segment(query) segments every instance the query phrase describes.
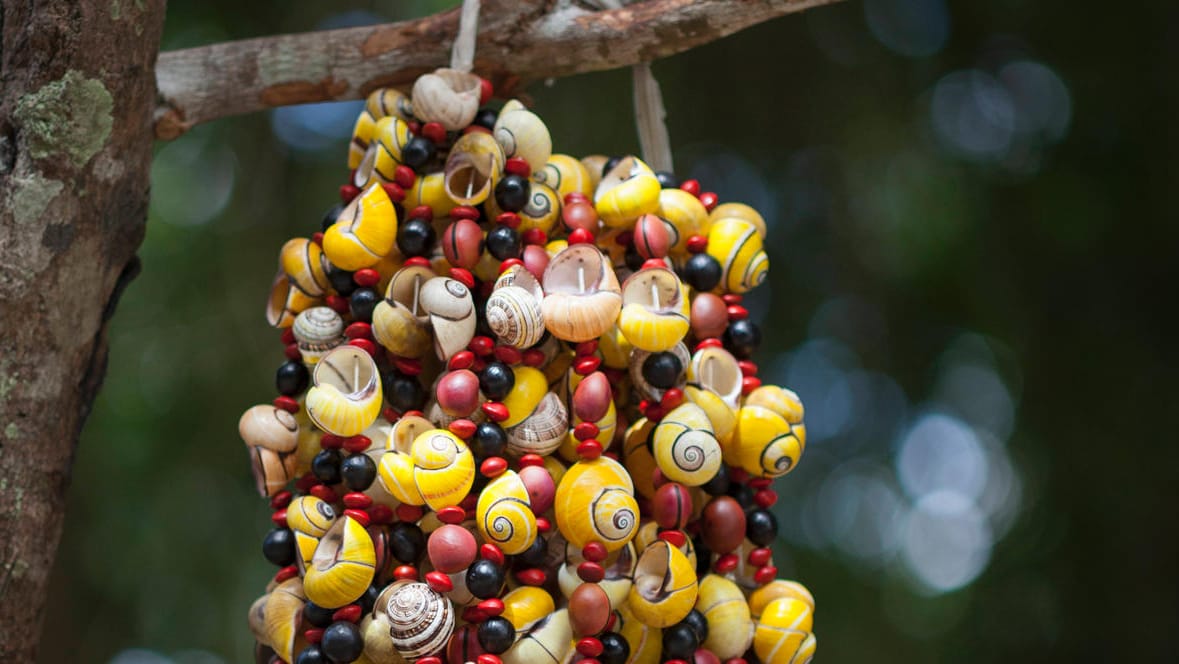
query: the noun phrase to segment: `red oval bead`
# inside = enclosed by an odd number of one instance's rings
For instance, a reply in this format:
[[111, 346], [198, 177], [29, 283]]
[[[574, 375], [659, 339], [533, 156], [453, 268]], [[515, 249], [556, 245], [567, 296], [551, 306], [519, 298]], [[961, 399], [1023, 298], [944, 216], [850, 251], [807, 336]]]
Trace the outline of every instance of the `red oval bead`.
[[593, 460], [599, 458], [603, 451], [601, 443], [593, 439], [589, 439], [579, 444], [576, 449], [577, 453], [582, 459], [589, 460]]
[[500, 476], [507, 470], [508, 466], [506, 459], [499, 457], [490, 457], [481, 462], [479, 470], [482, 475], [489, 478], [494, 478]]
[[518, 462], [518, 464], [521, 468], [529, 466], [544, 466], [544, 458], [539, 455], [530, 453], [528, 454], [522, 455]]
[[726, 305], [735, 305], [743, 303], [743, 295], [736, 293], [727, 293], [721, 296]]
[[272, 509], [282, 509], [287, 507], [293, 498], [293, 494], [287, 489], [276, 494], [271, 498], [270, 505]]
[[721, 664], [719, 658], [714, 653], [707, 649], [703, 648], [698, 648], [693, 652], [692, 664]]
[[582, 547], [582, 555], [586, 560], [599, 563], [605, 560], [608, 556], [608, 552], [604, 544], [598, 541], [590, 541]]
[[700, 183], [694, 179], [690, 179], [682, 182], [679, 187], [682, 190], [694, 196], [699, 196], [701, 188]]
[[371, 339], [357, 338], [349, 340], [348, 344], [360, 348], [371, 356], [375, 356], [377, 352], [377, 346]]
[[421, 126], [421, 135], [436, 144], [440, 144], [446, 141], [446, 130], [439, 122], [427, 122]]
[[394, 170], [394, 182], [403, 189], [408, 189], [412, 187], [416, 181], [416, 174], [413, 169], [403, 164], [398, 164]]
[[521, 240], [527, 245], [544, 246], [548, 241], [547, 235], [543, 230], [534, 227], [524, 232], [521, 236]]
[[538, 368], [544, 365], [546, 361], [546, 358], [544, 352], [535, 348], [526, 349], [522, 354], [522, 359], [524, 364], [531, 367]]
[[644, 261], [641, 266], [641, 269], [662, 268], [668, 268], [667, 262], [660, 258], [652, 258]]
[[776, 492], [768, 489], [763, 489], [755, 493], [754, 500], [758, 505], [759, 507], [768, 508], [774, 505], [777, 501], [778, 497]]
[[302, 359], [302, 354], [297, 344], [293, 343], [287, 345], [284, 349], [284, 355], [288, 360], [299, 361]]
[[744, 511], [736, 500], [728, 496], [719, 496], [712, 499], [705, 507], [701, 518], [703, 539], [710, 550], [716, 553], [724, 554], [734, 550], [741, 545], [744, 540], [746, 527], [746, 519]]
[[475, 279], [472, 273], [468, 269], [454, 267], [449, 272], [450, 277], [465, 285], [470, 290], [474, 290], [475, 286]]
[[468, 369], [474, 364], [475, 358], [474, 353], [468, 350], [464, 350], [456, 353], [451, 357], [448, 363], [448, 370], [453, 371], [464, 369]]
[[433, 221], [434, 217], [432, 209], [427, 205], [418, 205], [408, 212], [408, 219], [420, 219], [428, 222]]
[[437, 656], [429, 656], [427, 657], [423, 657], [416, 660], [416, 664], [444, 664], [441, 658]]
[[503, 212], [496, 216], [496, 223], [508, 226], [513, 229], [517, 229], [521, 225], [521, 220], [518, 214], [514, 212]]
[[718, 195], [714, 192], [704, 192], [699, 195], [699, 200], [707, 210], [711, 212], [717, 205], [719, 201]]
[[345, 336], [351, 339], [358, 338], [372, 339], [371, 324], [361, 321], [357, 321], [348, 325], [345, 329]]
[[588, 203], [589, 201], [588, 197], [583, 193], [579, 191], [573, 191], [566, 194], [562, 200], [562, 203], [567, 206], [577, 202]]
[[454, 589], [454, 584], [447, 574], [439, 571], [432, 571], [425, 574], [426, 582], [434, 592], [445, 593]]
[[657, 524], [663, 529], [682, 529], [691, 517], [692, 509], [692, 500], [689, 492], [682, 484], [675, 482], [670, 482], [661, 486], [656, 490], [652, 500], [652, 511]]
[[273, 400], [273, 405], [277, 408], [295, 414], [299, 413], [300, 408], [300, 404], [293, 398], [285, 395], [277, 397]]
[[370, 521], [368, 513], [364, 511], [355, 509], [344, 509], [344, 515], [353, 519], [359, 523], [364, 527], [368, 527]]
[[496, 545], [492, 543], [485, 543], [480, 546], [480, 556], [501, 566], [505, 564], [505, 555], [501, 549]]
[[524, 267], [524, 262], [519, 258], [512, 257], [514, 258], [509, 258], [501, 262], [497, 272], [501, 275], [514, 267], [519, 266]]
[[573, 432], [575, 438], [580, 441], [584, 441], [595, 437], [601, 432], [598, 426], [592, 422], [581, 422], [574, 427]]
[[343, 502], [346, 507], [352, 509], [363, 509], [367, 508], [373, 504], [372, 498], [363, 493], [357, 492], [348, 492], [343, 497]]
[[711, 337], [702, 340], [697, 344], [695, 350], [697, 351], [708, 348], [723, 348], [723, 343], [719, 338]]
[[531, 175], [531, 168], [527, 161], [519, 157], [512, 157], [505, 160], [504, 169], [505, 172], [527, 178]]
[[313, 487], [320, 484], [319, 480], [309, 471], [296, 480], [295, 484], [296, 490], [306, 493]]
[[464, 609], [461, 614], [461, 618], [465, 621], [472, 624], [476, 624], [484, 621], [487, 617], [485, 614], [474, 606], [471, 606]]
[[360, 188], [350, 184], [340, 185], [339, 192], [341, 201], [346, 205], [349, 203], [360, 194]]
[[357, 435], [346, 438], [343, 445], [344, 449], [354, 454], [363, 452], [371, 447], [372, 443], [371, 439], [363, 435]]
[[687, 541], [686, 535], [681, 530], [661, 530], [658, 535], [659, 538], [678, 548], [683, 548]]
[[732, 659], [725, 660], [724, 664], [748, 664], [744, 658], [730, 658]]
[[332, 618], [335, 621], [345, 621], [355, 623], [359, 621], [363, 613], [361, 605], [355, 604], [351, 604], [334, 611]]
[[288, 345], [297, 342], [293, 332], [292, 328], [289, 327], [282, 330], [280, 337], [281, 341], [284, 345]]
[[281, 583], [285, 581], [298, 576], [299, 572], [295, 565], [290, 565], [277, 571], [274, 577], [274, 581], [277, 583]]
[[762, 585], [768, 584], [774, 580], [777, 574], [778, 569], [774, 566], [762, 566], [754, 575], [754, 580], [757, 584]]
[[738, 365], [741, 370], [743, 375], [756, 375], [758, 372], [758, 365], [751, 361], [747, 360], [738, 360]]
[[661, 406], [655, 405], [650, 405], [643, 414], [652, 422], [660, 422], [666, 412]]
[[418, 571], [414, 566], [408, 565], [403, 565], [396, 567], [393, 571], [393, 577], [399, 580], [409, 580], [414, 581], [418, 580]]
[[497, 402], [486, 402], [482, 404], [482, 409], [485, 415], [495, 422], [502, 422], [508, 419], [510, 414], [507, 408], [504, 404]]
[[494, 94], [494, 89], [491, 81], [488, 79], [480, 77], [479, 81], [480, 85], [480, 105], [487, 104], [492, 98]]
[[414, 523], [421, 519], [424, 513], [423, 507], [402, 503], [396, 507], [395, 512], [398, 519], [403, 522]]
[[552, 528], [550, 521], [546, 518], [537, 516], [536, 519], [537, 529], [539, 533], [544, 534], [550, 532]]
[[586, 637], [578, 641], [576, 645], [576, 649], [578, 653], [586, 657], [596, 657], [602, 654], [603, 650], [603, 646], [599, 639], [591, 637]]
[[350, 309], [348, 299], [335, 294], [331, 294], [325, 297], [325, 304], [338, 313], [343, 314], [349, 313]]
[[584, 582], [595, 584], [601, 581], [604, 577], [604, 569], [601, 564], [590, 561], [586, 561], [579, 564], [577, 570], [578, 575]]
[[404, 189], [395, 182], [382, 183], [382, 187], [389, 199], [393, 202], [399, 204], [405, 200], [406, 195]]
[[708, 240], [707, 236], [701, 235], [691, 235], [686, 241], [686, 247], [689, 253], [696, 254], [704, 253], [707, 249], [708, 245]]
[[344, 438], [335, 434], [323, 433], [320, 439], [320, 444], [323, 449], [342, 449], [344, 442]]
[[579, 343], [575, 347], [575, 354], [580, 357], [593, 355], [598, 349], [598, 342], [597, 339]]
[[446, 524], [461, 524], [465, 517], [465, 510], [457, 506], [449, 506], [441, 509], [437, 510], [436, 515], [440, 521]]
[[521, 584], [531, 586], [543, 586], [547, 579], [547, 575], [544, 570], [537, 568], [531, 568], [525, 570], [519, 571], [515, 573], [516, 578]]
[[727, 307], [727, 314], [730, 321], [742, 320], [748, 318], [749, 314], [747, 309], [740, 305], [731, 305]]
[[369, 268], [363, 268], [353, 273], [353, 280], [358, 286], [365, 287], [371, 287], [376, 285], [380, 280], [380, 275], [375, 269]]
[[395, 515], [392, 509], [386, 505], [379, 504], [375, 504], [368, 508], [368, 512], [370, 516], [370, 523], [380, 525], [392, 523]]
[[338, 499], [336, 492], [328, 486], [322, 484], [318, 484], [310, 489], [309, 493], [329, 503], [335, 503]]
[[568, 236], [568, 242], [570, 245], [581, 244], [594, 244], [594, 236], [592, 232], [583, 228], [577, 228], [570, 232]]
[[475, 221], [479, 219], [480, 215], [479, 210], [475, 207], [463, 205], [458, 205], [451, 209], [449, 214], [450, 218], [454, 220], [465, 219]]
[[494, 349], [494, 341], [489, 337], [481, 335], [473, 338], [467, 348], [479, 356], [486, 356], [491, 354]]
[[279, 528], [287, 528], [286, 515], [286, 509], [284, 508], [273, 512], [271, 516], [271, 521]]
[[769, 563], [772, 556], [772, 550], [767, 547], [759, 547], [750, 551], [747, 557], [747, 561], [752, 565], [756, 567], [762, 567]]
[[501, 345], [494, 349], [495, 358], [509, 365], [519, 364], [522, 359], [522, 352], [514, 347]]
[[601, 363], [601, 358], [594, 356], [585, 356], [578, 359], [574, 362], [574, 370], [578, 375], [587, 376], [597, 370]]
[[393, 363], [396, 369], [400, 372], [410, 376], [417, 376], [421, 374], [422, 370], [422, 366], [420, 360], [394, 356]]
[[737, 567], [740, 561], [739, 557], [733, 553], [726, 553], [717, 559], [713, 567], [715, 572], [722, 575], [734, 571]]
[[319, 644], [322, 640], [324, 632], [324, 628], [314, 628], [303, 631], [304, 640], [311, 644]]
[[762, 382], [757, 376], [745, 376], [742, 380], [742, 394], [747, 395], [761, 386]]
[[468, 439], [473, 436], [478, 426], [469, 419], [461, 418], [453, 421], [448, 425], [447, 429], [463, 440]]
[[670, 411], [681, 405], [684, 401], [684, 392], [679, 388], [674, 387], [665, 391], [660, 403], [660, 407], [666, 411]]
[[436, 386], [436, 398], [438, 406], [447, 414], [453, 417], [465, 417], [471, 414], [478, 406], [480, 397], [478, 376], [467, 368], [447, 372], [439, 381]]
[[444, 254], [448, 262], [454, 267], [471, 268], [477, 264], [482, 254], [484, 246], [484, 235], [478, 224], [470, 219], [460, 217], [445, 228], [441, 241]]
[[[476, 656], [476, 664], [502, 664], [502, 659], [496, 655], [488, 653], [484, 653]], [[420, 664], [421, 660], [417, 660]]]
[[492, 617], [501, 615], [505, 608], [502, 600], [498, 598], [489, 598], [478, 603], [475, 607], [489, 617]]

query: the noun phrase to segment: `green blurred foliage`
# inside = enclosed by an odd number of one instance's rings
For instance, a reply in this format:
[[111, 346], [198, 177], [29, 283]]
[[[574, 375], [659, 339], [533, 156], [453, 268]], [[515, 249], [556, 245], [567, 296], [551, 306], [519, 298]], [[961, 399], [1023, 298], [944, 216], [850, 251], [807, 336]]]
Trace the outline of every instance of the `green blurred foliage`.
[[[896, 573], [854, 565], [828, 551], [778, 546], [783, 571], [815, 591], [821, 661], [979, 662], [1173, 659], [1179, 650], [1173, 469], [1179, 462], [1167, 422], [1176, 402], [1170, 320], [1177, 277], [1179, 234], [1170, 196], [1175, 186], [1175, 7], [1161, 3], [1132, 9], [1061, 2], [1004, 2], [913, 5], [949, 11], [948, 40], [931, 54], [911, 58], [883, 45], [867, 20], [883, 3], [846, 3], [779, 20], [656, 64], [680, 173], [689, 173], [722, 153], [738, 156], [771, 193], [772, 303], [761, 360], [804, 342], [817, 307], [834, 296], [852, 292], [881, 311], [888, 335], [857, 348], [864, 366], [892, 376], [915, 399], [929, 390], [939, 349], [961, 330], [975, 330], [1010, 346], [1023, 381], [1017, 424], [1009, 445], [1025, 487], [1022, 511], [977, 581], [958, 591], [934, 596], [918, 593]], [[322, 151], [296, 151], [277, 139], [268, 113], [201, 125], [176, 142], [157, 145], [143, 272], [124, 296], [112, 326], [109, 373], [78, 453], [42, 647], [42, 662], [106, 661], [125, 649], [146, 648], [178, 662], [249, 661], [252, 641], [243, 617], [274, 569], [259, 554], [270, 510], [254, 493], [235, 425], [242, 409], [270, 399], [282, 349], [261, 315], [279, 246], [288, 237], [313, 233], [342, 179], [346, 140], [331, 139]], [[994, 45], [1010, 42], [1057, 73], [1071, 94], [1071, 125], [1061, 143], [1042, 149], [1035, 169], [1016, 171], [953, 154], [929, 129], [930, 90], [952, 70], [993, 67]], [[438, 11], [451, 2], [173, 1], [168, 8], [165, 49], [372, 19], [391, 20]], [[529, 90], [560, 151], [576, 154], [636, 151], [627, 72], [575, 76]]]

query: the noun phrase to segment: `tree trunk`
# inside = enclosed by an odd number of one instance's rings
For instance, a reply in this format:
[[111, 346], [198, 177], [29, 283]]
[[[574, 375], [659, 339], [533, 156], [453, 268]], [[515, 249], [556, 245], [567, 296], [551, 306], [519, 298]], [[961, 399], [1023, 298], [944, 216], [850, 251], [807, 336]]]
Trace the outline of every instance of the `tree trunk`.
[[137, 271], [136, 251], [143, 237], [148, 203], [152, 111], [156, 100], [154, 69], [164, 15], [164, 0], [113, 0], [101, 4], [71, 0], [35, 0], [0, 4], [0, 318], [0, 534], [0, 661], [34, 662], [50, 572], [61, 532], [64, 501], [79, 433], [105, 372], [107, 349], [105, 329], [121, 290]]

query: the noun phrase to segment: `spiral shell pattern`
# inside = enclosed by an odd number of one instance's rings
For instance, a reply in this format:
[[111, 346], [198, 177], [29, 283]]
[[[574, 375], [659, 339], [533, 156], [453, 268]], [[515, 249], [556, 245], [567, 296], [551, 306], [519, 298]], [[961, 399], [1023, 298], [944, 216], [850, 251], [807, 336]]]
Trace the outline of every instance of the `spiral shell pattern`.
[[805, 449], [805, 427], [791, 425], [785, 418], [765, 407], [746, 405], [739, 410], [737, 416], [737, 426], [731, 446], [740, 466], [753, 476], [769, 478], [779, 477], [793, 470]]
[[303, 361], [309, 365], [317, 363], [323, 355], [344, 342], [344, 327], [343, 320], [339, 313], [326, 306], [316, 306], [303, 311], [297, 316], [292, 328]]
[[420, 434], [413, 442], [411, 451], [414, 467], [414, 481], [425, 503], [434, 511], [458, 504], [466, 495], [473, 484], [476, 471], [474, 457], [465, 442], [447, 430], [436, 429]]
[[527, 488], [515, 472], [507, 471], [487, 484], [480, 494], [476, 506], [476, 523], [478, 531], [484, 539], [497, 545], [508, 555], [515, 555], [528, 549], [536, 539], [538, 533], [535, 515], [531, 508]]
[[535, 278], [521, 266], [515, 266], [504, 272], [497, 280], [495, 287], [486, 304], [486, 313], [488, 324], [500, 342], [521, 349], [528, 348], [539, 342], [545, 331], [541, 303], [543, 292]]
[[716, 475], [722, 461], [721, 448], [713, 433], [712, 425], [703, 409], [692, 403], [684, 403], [666, 415], [656, 427], [653, 436], [653, 450], [656, 463], [665, 476], [671, 480], [690, 486], [698, 486], [710, 480]]
[[392, 202], [380, 184], [374, 183], [349, 203], [341, 213], [335, 223], [325, 231], [322, 244], [324, 252], [333, 265], [345, 270], [354, 271], [375, 265], [393, 249], [397, 231], [397, 216]]
[[449, 600], [433, 590], [426, 583], [403, 581], [397, 581], [391, 587], [385, 609], [390, 625], [390, 634], [395, 648], [405, 659], [416, 659], [439, 651], [444, 647], [454, 630], [455, 618], [453, 606]]
[[554, 503], [554, 509], [559, 530], [569, 543], [580, 548], [592, 541], [600, 541], [609, 552], [619, 549], [632, 539], [638, 527], [638, 505], [633, 495], [634, 486], [622, 465], [606, 456], [588, 461], [580, 461], [568, 469], [558, 485]]
[[764, 609], [755, 628], [753, 641], [754, 649], [760, 660], [766, 664], [804, 664], [810, 661], [814, 654], [816, 643], [813, 633], [813, 608], [800, 599], [786, 597], [773, 600]]

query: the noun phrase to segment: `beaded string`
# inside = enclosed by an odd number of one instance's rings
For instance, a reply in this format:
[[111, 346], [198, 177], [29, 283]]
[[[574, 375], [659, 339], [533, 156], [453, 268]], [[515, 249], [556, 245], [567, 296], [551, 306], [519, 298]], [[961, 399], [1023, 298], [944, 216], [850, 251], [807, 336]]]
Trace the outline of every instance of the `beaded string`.
[[481, 4], [480, 0], [463, 0], [460, 17], [459, 30], [451, 51], [451, 69], [469, 73], [473, 67], [478, 29], [478, 16]]

